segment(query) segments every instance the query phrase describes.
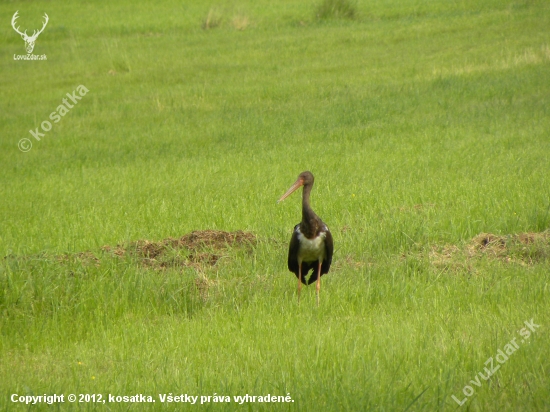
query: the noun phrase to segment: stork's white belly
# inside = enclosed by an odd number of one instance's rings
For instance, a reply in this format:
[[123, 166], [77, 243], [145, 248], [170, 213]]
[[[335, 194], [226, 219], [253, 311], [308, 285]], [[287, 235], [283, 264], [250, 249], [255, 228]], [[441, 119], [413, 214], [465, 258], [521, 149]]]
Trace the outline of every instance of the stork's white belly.
[[299, 251], [298, 256], [299, 261], [310, 262], [318, 260], [324, 260], [325, 250], [325, 241], [326, 233], [323, 232], [318, 236], [313, 239], [309, 239], [302, 234], [298, 228], [297, 230], [300, 247]]

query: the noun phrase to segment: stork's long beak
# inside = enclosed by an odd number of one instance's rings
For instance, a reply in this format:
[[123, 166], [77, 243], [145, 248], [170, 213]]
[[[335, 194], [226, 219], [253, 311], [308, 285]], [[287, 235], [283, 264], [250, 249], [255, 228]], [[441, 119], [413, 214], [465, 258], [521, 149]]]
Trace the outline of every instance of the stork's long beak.
[[291, 194], [303, 185], [304, 183], [302, 179], [298, 179], [288, 190], [278, 201], [279, 202], [283, 201], [285, 199]]

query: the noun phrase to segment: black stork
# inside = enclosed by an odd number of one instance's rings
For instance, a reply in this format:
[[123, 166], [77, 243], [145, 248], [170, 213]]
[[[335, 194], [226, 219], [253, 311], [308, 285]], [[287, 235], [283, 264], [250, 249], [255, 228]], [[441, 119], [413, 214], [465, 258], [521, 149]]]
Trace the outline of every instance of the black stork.
[[[280, 198], [278, 202], [282, 201], [303, 185], [302, 204], [302, 221], [295, 226], [289, 246], [288, 263], [288, 269], [296, 275], [298, 279], [298, 303], [300, 300], [300, 296], [302, 284], [308, 285], [316, 281], [317, 306], [319, 303], [319, 297], [321, 276], [328, 273], [331, 265], [333, 250], [333, 241], [331, 233], [326, 225], [315, 213], [312, 209], [309, 202], [310, 195], [314, 182], [314, 177], [311, 172], [307, 171], [301, 173], [296, 181], [284, 195]], [[305, 279], [308, 273], [312, 269], [314, 270], [308, 280]]]

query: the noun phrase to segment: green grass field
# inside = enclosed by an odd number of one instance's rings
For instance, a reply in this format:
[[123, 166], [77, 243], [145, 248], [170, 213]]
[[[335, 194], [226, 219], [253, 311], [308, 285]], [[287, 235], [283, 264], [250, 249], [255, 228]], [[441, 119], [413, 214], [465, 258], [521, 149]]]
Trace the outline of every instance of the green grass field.
[[[143, 2], [73, 1], [1, 2], [0, 72], [0, 410], [125, 410], [476, 411], [550, 411], [550, 3], [545, 0], [357, 0], [351, 17], [322, 9], [321, 1], [222, 1], [212, 3], [185, 1]], [[305, 169], [316, 175], [311, 205], [332, 231], [336, 248], [330, 273], [323, 277], [320, 308], [316, 306], [314, 286], [304, 289], [298, 306], [295, 276], [286, 269], [286, 254], [293, 226], [301, 219], [300, 195], [295, 194], [280, 205], [275, 202]], [[33, 54], [47, 54], [47, 61], [15, 61], [13, 56], [26, 54], [23, 41], [9, 24], [18, 9], [20, 29], [39, 29], [45, 12], [51, 20], [37, 39]], [[196, 236], [240, 231], [247, 241], [194, 245], [171, 241], [194, 231]], [[48, 117], [81, 85], [89, 91], [56, 124]], [[64, 404], [25, 406], [13, 397], [64, 394]], [[289, 396], [293, 402], [235, 402], [233, 396]], [[101, 394], [106, 403], [68, 403], [68, 394]], [[156, 403], [109, 402], [109, 396], [150, 395]], [[161, 402], [163, 394], [200, 396], [195, 404]], [[17, 148], [21, 138], [33, 144], [27, 153]], [[38, 142], [28, 131], [37, 129], [45, 135]], [[40, 130], [43, 121], [52, 122], [48, 133]]]

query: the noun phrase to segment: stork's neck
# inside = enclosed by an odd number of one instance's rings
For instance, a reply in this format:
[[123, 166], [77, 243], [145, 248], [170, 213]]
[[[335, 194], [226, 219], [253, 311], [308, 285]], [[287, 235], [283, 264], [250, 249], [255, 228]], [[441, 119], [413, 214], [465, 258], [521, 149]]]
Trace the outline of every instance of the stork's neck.
[[300, 230], [308, 239], [312, 239], [318, 234], [321, 224], [319, 217], [315, 213], [312, 209], [309, 202], [310, 194], [313, 185], [305, 185], [303, 189], [302, 202], [302, 221], [300, 224]]

